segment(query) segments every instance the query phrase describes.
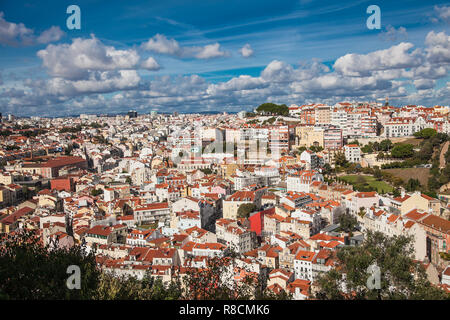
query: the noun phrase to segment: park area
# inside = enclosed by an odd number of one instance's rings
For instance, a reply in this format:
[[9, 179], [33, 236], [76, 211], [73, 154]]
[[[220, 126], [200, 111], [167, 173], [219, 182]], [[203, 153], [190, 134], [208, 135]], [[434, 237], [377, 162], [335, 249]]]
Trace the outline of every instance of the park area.
[[353, 185], [354, 189], [358, 191], [370, 191], [372, 190], [382, 194], [392, 192], [394, 188], [390, 185], [383, 181], [378, 181], [375, 177], [367, 175], [346, 175], [338, 178], [344, 181], [352, 185]]
[[427, 186], [428, 182], [428, 180], [430, 177], [430, 169], [428, 168], [397, 168], [393, 169], [387, 169], [381, 170], [391, 173], [393, 176], [401, 178], [405, 183], [411, 178], [414, 179], [418, 179], [419, 181], [422, 186]]

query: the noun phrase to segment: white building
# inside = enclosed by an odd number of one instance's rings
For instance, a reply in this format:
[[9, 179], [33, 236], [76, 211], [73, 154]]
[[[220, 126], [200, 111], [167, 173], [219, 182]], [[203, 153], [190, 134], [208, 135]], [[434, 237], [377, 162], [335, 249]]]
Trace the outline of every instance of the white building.
[[310, 186], [313, 181], [324, 181], [323, 177], [324, 176], [313, 170], [307, 170], [305, 171], [301, 171], [295, 174], [289, 175], [286, 180], [287, 184], [287, 191], [299, 192], [303, 192], [310, 193]]
[[344, 148], [344, 152], [346, 160], [352, 163], [359, 163], [361, 158], [361, 151], [359, 146], [355, 144], [351, 144], [349, 145], [345, 145]]

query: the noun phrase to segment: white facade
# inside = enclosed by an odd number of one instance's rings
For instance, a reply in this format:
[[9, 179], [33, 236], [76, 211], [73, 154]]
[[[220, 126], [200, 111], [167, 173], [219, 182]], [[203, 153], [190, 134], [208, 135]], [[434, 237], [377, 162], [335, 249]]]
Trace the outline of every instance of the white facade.
[[357, 145], [348, 145], [344, 146], [344, 151], [346, 160], [352, 163], [359, 163], [361, 159], [361, 154], [360, 147]]

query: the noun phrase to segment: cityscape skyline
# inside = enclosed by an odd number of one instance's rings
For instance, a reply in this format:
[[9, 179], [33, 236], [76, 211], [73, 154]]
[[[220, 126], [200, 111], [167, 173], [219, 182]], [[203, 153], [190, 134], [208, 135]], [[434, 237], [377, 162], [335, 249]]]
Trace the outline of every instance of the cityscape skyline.
[[71, 16], [65, 11], [72, 3], [65, 1], [49, 1], [46, 7], [24, 2], [4, 1], [0, 7], [0, 113], [21, 116], [65, 116], [89, 113], [117, 114], [133, 109], [141, 114], [154, 110], [162, 113], [229, 112], [250, 111], [261, 103], [299, 104], [323, 103], [332, 105], [339, 102], [381, 101], [388, 97], [392, 105], [420, 105], [429, 106], [450, 104], [450, 84], [449, 80], [450, 46], [449, 26], [450, 8], [445, 1], [396, 3], [380, 0], [381, 29], [368, 29], [366, 22], [370, 15], [365, 11], [372, 3], [368, 1], [342, 2], [301, 0], [274, 2], [264, 1], [198, 3], [182, 1], [167, 1], [163, 3], [138, 2], [132, 5], [114, 1], [108, 3], [79, 1], [81, 30], [69, 30], [65, 22]]

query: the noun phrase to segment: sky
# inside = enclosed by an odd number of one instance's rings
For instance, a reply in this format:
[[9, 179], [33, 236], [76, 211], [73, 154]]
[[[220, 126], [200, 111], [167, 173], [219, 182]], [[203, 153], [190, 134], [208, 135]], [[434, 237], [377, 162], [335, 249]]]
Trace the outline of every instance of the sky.
[[[450, 6], [447, 1], [392, 1], [278, 0], [274, 1], [254, 0], [174, 0], [154, 1], [44, 0], [38, 1], [0, 0], [0, 113], [22, 116], [59, 116], [125, 112], [132, 109], [144, 114], [154, 110], [160, 112], [242, 111], [251, 110], [265, 102], [292, 104], [381, 101], [388, 97], [391, 105], [450, 105]], [[69, 29], [67, 8], [75, 3], [80, 9], [80, 29]], [[366, 10], [371, 4], [380, 7], [380, 29], [369, 29], [366, 22], [373, 13]]]

